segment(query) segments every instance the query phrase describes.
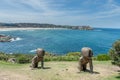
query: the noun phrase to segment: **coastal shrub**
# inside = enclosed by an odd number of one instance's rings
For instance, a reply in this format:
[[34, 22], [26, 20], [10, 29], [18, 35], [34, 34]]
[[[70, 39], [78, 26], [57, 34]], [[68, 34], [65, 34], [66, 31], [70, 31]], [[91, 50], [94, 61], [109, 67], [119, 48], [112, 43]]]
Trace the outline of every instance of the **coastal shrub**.
[[44, 59], [44, 61], [48, 62], [46, 61], [52, 61], [52, 56], [45, 56]]
[[91, 58], [94, 60], [97, 60], [97, 56]]
[[81, 56], [80, 53], [81, 52], [70, 52], [65, 55], [67, 56]]
[[0, 60], [2, 60], [7, 61], [8, 59], [8, 55], [2, 52], [0, 52]]
[[[65, 55], [57, 55], [46, 52], [44, 57], [44, 61], [78, 61], [80, 56], [80, 52], [72, 52], [68, 53]], [[1, 52], [0, 55], [0, 60], [8, 60], [10, 58], [15, 58], [17, 61], [17, 63], [27, 63], [31, 62], [32, 58], [36, 55], [34, 54], [26, 54], [20, 53], [6, 54]]]
[[66, 58], [66, 61], [78, 61], [79, 60], [79, 56], [66, 56], [67, 60]]
[[35, 55], [33, 54], [29, 54], [25, 53], [27, 54], [19, 53], [13, 53], [15, 54], [10, 54], [13, 56], [17, 58], [18, 57], [23, 56], [29, 58], [31, 58]]
[[113, 64], [120, 66], [120, 40], [118, 40], [114, 42], [111, 49], [109, 50], [109, 54], [112, 61], [112, 65]]
[[96, 59], [99, 61], [105, 61], [110, 60], [110, 59], [109, 55], [105, 54], [100, 54], [98, 55], [97, 55]]
[[12, 55], [17, 58], [17, 57], [22, 56], [26, 55], [25, 54], [19, 53], [12, 53], [14, 54], [10, 54]]
[[63, 55], [65, 56], [46, 56], [44, 57], [44, 61], [78, 61], [79, 60], [79, 56], [69, 56]]
[[15, 57], [13, 58], [16, 58], [18, 64], [19, 63], [27, 63], [31, 62], [31, 61], [34, 56], [34, 54], [27, 54], [16, 53], [14, 54], [10, 54]]
[[58, 56], [53, 56], [51, 60], [52, 61], [58, 61]]
[[50, 53], [46, 52], [45, 51], [45, 56], [55, 56], [55, 54]]
[[26, 56], [21, 56], [17, 58], [17, 62], [20, 63], [29, 63], [30, 61], [30, 59], [25, 57]]
[[78, 52], [72, 52], [68, 53], [65, 55], [57, 55], [53, 54], [46, 52], [48, 53], [45, 53], [44, 61], [78, 61], [80, 56], [80, 53]]

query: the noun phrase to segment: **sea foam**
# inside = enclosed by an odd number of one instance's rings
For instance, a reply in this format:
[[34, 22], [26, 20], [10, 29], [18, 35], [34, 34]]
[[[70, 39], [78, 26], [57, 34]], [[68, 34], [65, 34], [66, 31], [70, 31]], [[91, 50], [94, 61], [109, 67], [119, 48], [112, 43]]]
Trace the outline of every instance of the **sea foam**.
[[11, 41], [11, 42], [15, 41], [19, 41], [23, 39], [19, 37], [16, 38], [12, 38]]
[[29, 51], [31, 52], [36, 52], [36, 49], [32, 50]]

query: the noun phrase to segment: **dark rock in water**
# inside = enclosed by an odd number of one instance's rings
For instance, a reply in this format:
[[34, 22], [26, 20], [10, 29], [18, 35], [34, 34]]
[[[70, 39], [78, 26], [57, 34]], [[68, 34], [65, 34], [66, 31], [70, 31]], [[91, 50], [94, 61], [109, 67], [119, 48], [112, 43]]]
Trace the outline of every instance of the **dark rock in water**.
[[6, 35], [0, 35], [0, 42], [11, 42], [13, 37]]

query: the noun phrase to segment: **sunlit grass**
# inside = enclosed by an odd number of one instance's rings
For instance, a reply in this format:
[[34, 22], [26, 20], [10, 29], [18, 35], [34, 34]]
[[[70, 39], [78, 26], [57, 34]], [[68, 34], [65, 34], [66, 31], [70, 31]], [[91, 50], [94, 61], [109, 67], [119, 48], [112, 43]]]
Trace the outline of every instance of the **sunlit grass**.
[[[119, 73], [114, 71], [114, 67], [115, 68], [117, 67], [110, 64], [112, 63], [109, 61], [93, 61], [94, 65], [94, 69], [95, 73], [93, 74], [88, 73], [90, 72], [79, 72], [78, 68], [77, 70], [78, 63], [77, 61], [73, 61], [71, 62], [67, 61], [63, 61], [62, 63], [62, 61], [58, 62], [57, 61], [53, 62], [55, 61], [49, 62], [45, 62], [45, 69], [39, 69], [41, 68], [32, 70], [31, 69], [29, 66], [30, 66], [30, 62], [29, 64], [14, 64], [2, 61], [0, 61], [0, 78], [3, 73], [7, 75], [8, 75], [8, 79], [9, 77], [13, 80], [16, 80], [14, 77], [17, 75], [19, 78], [17, 80], [23, 80], [24, 77], [24, 80], [118, 80], [120, 79], [118, 74]], [[1, 77], [0, 79], [2, 80]], [[3, 75], [2, 77], [4, 77]], [[5, 72], [2, 72], [3, 71]]]

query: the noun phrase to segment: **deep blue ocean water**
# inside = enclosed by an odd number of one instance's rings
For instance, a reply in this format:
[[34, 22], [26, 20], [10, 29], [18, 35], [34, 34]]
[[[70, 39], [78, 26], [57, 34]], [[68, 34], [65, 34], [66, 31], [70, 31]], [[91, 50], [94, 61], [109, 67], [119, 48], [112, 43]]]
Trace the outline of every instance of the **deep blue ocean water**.
[[7, 31], [0, 31], [0, 34], [4, 34], [9, 35], [16, 37], [18, 37], [17, 40], [18, 41], [7, 42], [3, 42], [5, 43], [0, 42], [0, 50], [1, 52], [12, 53], [35, 53], [35, 49], [38, 48], [43, 48], [48, 52], [56, 54], [65, 54], [69, 52], [75, 52], [80, 51], [82, 47], [91, 47], [93, 50], [95, 55], [102, 53], [107, 53], [111, 47], [114, 41], [117, 41], [115, 40], [120, 39], [120, 29], [106, 29], [98, 28], [92, 31], [84, 31], [76, 30], [58, 29], [53, 29], [43, 30], [45, 29], [39, 30], [25, 30]]

